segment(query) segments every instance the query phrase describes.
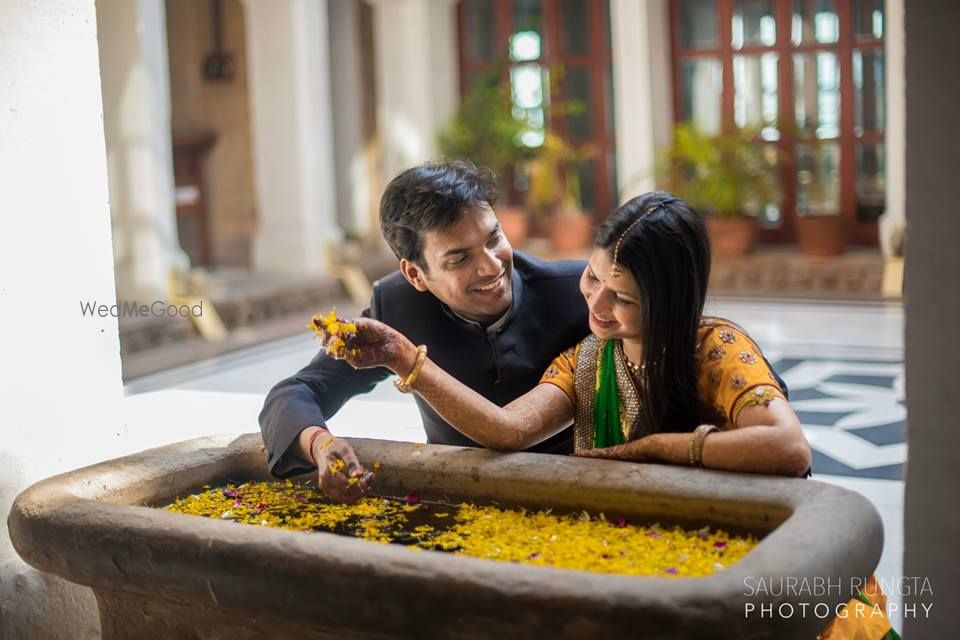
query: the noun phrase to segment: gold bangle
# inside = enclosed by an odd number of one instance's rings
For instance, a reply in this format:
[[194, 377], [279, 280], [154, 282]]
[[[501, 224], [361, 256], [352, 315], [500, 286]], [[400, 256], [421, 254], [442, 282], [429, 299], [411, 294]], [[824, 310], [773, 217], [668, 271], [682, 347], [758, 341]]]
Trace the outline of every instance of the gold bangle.
[[709, 424], [700, 424], [694, 431], [688, 446], [688, 453], [690, 466], [695, 467], [703, 467], [702, 458], [702, 451], [705, 439], [710, 433], [720, 430], [715, 425]]
[[409, 393], [421, 370], [425, 362], [427, 353], [427, 349], [426, 345], [420, 345], [417, 349], [417, 354], [413, 368], [409, 375], [404, 378], [399, 377], [394, 380], [394, 384], [397, 389], [403, 393]]

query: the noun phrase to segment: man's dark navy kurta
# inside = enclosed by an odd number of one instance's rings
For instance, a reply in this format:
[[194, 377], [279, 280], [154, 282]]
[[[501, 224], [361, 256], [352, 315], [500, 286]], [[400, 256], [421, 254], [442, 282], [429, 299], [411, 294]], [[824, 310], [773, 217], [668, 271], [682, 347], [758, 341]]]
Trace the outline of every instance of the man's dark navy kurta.
[[[553, 359], [589, 333], [586, 305], [579, 290], [579, 279], [586, 263], [580, 261], [544, 262], [515, 251], [512, 277], [513, 301], [505, 321], [493, 332], [458, 317], [432, 294], [415, 290], [398, 271], [375, 283], [371, 307], [362, 314], [383, 322], [404, 334], [413, 344], [426, 344], [430, 359], [454, 377], [501, 407], [533, 388]], [[386, 368], [356, 370], [344, 361], [330, 358], [322, 350], [303, 370], [277, 384], [268, 394], [259, 418], [271, 472], [281, 478], [311, 471], [312, 465], [287, 451], [305, 426], [323, 426], [350, 397], [370, 391], [392, 373]], [[429, 443], [468, 446], [479, 446], [447, 423], [421, 398], [415, 395]], [[572, 452], [572, 428], [568, 429], [533, 447], [529, 451], [565, 454]]]

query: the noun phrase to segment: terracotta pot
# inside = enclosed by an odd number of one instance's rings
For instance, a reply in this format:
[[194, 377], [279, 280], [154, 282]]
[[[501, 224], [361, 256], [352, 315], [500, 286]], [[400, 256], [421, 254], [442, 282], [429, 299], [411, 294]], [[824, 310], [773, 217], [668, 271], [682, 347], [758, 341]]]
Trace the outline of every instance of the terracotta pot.
[[800, 247], [805, 255], [820, 257], [836, 256], [843, 253], [845, 249], [845, 231], [843, 218], [838, 215], [825, 215], [823, 216], [801, 216], [797, 218], [797, 236]]
[[757, 224], [755, 218], [744, 216], [722, 218], [714, 217], [706, 217], [706, 224], [711, 244], [711, 251], [714, 256], [724, 258], [740, 257], [750, 252], [755, 244], [757, 233]]
[[582, 212], [572, 213], [568, 211], [555, 212], [551, 217], [549, 234], [553, 249], [559, 253], [571, 253], [585, 249], [591, 244], [593, 237], [593, 222], [592, 217]]
[[504, 207], [496, 209], [496, 214], [504, 233], [512, 246], [518, 249], [522, 249], [526, 243], [529, 232], [529, 219], [526, 210], [520, 207]]

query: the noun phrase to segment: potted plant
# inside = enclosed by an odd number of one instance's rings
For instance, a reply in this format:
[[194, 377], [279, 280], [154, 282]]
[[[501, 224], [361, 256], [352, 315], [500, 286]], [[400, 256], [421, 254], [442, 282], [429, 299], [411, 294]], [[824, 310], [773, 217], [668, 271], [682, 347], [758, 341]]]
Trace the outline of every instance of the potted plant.
[[756, 132], [747, 128], [718, 135], [708, 135], [696, 129], [692, 124], [684, 123], [676, 126], [673, 144], [664, 151], [659, 167], [660, 181], [671, 191], [686, 200], [705, 217], [714, 255], [725, 257], [742, 256], [752, 250], [757, 234], [756, 216], [762, 206], [777, 199], [777, 189], [771, 165], [765, 157], [763, 147], [755, 143]]
[[532, 151], [519, 143], [520, 137], [526, 130], [526, 125], [513, 116], [510, 86], [502, 80], [500, 72], [494, 71], [477, 78], [468, 94], [464, 97], [455, 115], [438, 134], [438, 148], [442, 156], [449, 159], [459, 158], [472, 161], [476, 165], [491, 168], [496, 175], [502, 204], [496, 207], [497, 216], [506, 235], [514, 247], [522, 247], [527, 238], [529, 221], [525, 210], [512, 201], [514, 190], [512, 186], [517, 167], [532, 156]]
[[816, 257], [827, 257], [840, 255], [844, 252], [846, 243], [844, 221], [838, 208], [828, 206], [824, 184], [816, 178], [815, 164], [820, 156], [815, 142], [812, 156], [799, 159], [797, 169], [797, 180], [806, 194], [807, 198], [798, 198], [796, 224], [797, 240], [802, 252], [806, 255]]
[[595, 155], [594, 148], [587, 146], [576, 149], [552, 131], [545, 134], [544, 142], [533, 159], [528, 164], [528, 178], [527, 207], [533, 214], [549, 217], [549, 234], [554, 251], [564, 253], [579, 251], [590, 244], [593, 232], [593, 219], [582, 210], [579, 168], [583, 163]]

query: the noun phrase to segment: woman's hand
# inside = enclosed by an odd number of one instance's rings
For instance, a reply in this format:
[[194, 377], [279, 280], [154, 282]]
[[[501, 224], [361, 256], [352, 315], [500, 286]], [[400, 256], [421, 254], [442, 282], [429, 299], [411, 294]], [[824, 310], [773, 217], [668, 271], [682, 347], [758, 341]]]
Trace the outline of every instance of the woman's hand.
[[384, 366], [389, 368], [399, 375], [406, 375], [412, 368], [416, 358], [417, 348], [405, 336], [382, 322], [368, 318], [360, 318], [352, 322], [356, 325], [356, 334], [347, 340], [342, 358], [352, 366], [361, 369]]
[[620, 445], [616, 445], [612, 447], [589, 449], [574, 453], [573, 456], [588, 458], [596, 458], [637, 462], [656, 462], [660, 460], [653, 453], [650, 446], [653, 442], [650, 435], [643, 438]]

